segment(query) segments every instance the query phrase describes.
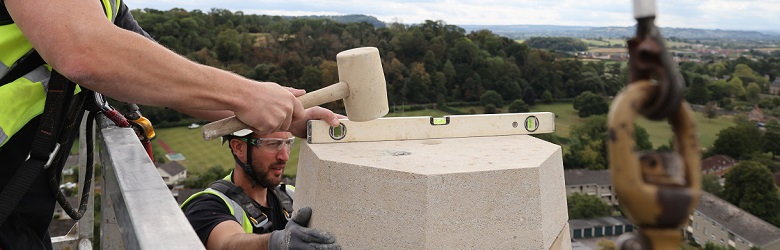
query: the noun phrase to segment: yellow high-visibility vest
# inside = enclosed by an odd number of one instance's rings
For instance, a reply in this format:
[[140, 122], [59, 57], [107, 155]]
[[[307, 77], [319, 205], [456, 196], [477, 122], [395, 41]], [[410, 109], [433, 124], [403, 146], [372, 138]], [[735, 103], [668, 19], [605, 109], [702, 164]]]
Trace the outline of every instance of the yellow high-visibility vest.
[[[0, 148], [4, 145], [10, 138], [31, 120], [43, 112], [48, 84], [51, 73], [51, 67], [45, 63], [21, 77], [0, 87], [0, 133]], [[33, 47], [14, 22], [1, 22], [0, 27], [0, 78], [6, 75], [13, 68], [16, 63], [33, 51]], [[122, 0], [101, 0], [107, 18], [113, 22], [118, 12]], [[1, 1], [0, 8], [6, 9]]]

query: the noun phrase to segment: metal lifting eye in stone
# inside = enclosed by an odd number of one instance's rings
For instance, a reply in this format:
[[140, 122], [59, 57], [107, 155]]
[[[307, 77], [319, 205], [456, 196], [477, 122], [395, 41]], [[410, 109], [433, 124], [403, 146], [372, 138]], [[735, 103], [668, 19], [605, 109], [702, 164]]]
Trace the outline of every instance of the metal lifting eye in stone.
[[330, 137], [334, 140], [340, 140], [346, 137], [347, 130], [346, 126], [342, 123], [340, 123], [338, 127], [330, 127], [329, 129], [329, 133]]

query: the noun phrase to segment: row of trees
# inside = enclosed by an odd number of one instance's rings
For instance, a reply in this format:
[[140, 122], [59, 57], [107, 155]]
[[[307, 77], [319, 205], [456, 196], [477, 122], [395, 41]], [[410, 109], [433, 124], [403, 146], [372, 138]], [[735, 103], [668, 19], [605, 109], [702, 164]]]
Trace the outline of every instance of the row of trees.
[[[477, 101], [488, 89], [500, 93], [502, 99], [508, 102], [523, 98], [531, 106], [525, 95], [538, 99], [545, 95], [551, 99], [572, 98], [585, 91], [613, 96], [623, 85], [627, 76], [620, 64], [586, 63], [572, 59], [567, 55], [540, 49], [533, 49], [526, 45], [484, 30], [467, 33], [462, 28], [439, 21], [428, 21], [413, 25], [394, 23], [386, 27], [375, 27], [368, 23], [339, 23], [326, 19], [289, 19], [271, 16], [251, 15], [218, 9], [207, 12], [174, 9], [167, 11], [145, 9], [132, 12], [140, 24], [160, 43], [197, 62], [227, 69], [252, 79], [277, 82], [289, 86], [312, 90], [338, 82], [337, 65], [334, 58], [337, 53], [355, 47], [372, 46], [380, 49], [391, 104], [443, 103], [457, 101]], [[165, 115], [166, 122], [180, 117]], [[328, 106], [340, 110], [341, 106]]]

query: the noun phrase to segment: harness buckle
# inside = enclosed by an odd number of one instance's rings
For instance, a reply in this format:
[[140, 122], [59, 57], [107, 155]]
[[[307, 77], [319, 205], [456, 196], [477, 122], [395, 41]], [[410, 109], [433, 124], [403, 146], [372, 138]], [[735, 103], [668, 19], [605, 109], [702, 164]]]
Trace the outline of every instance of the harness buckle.
[[[48, 169], [51, 165], [55, 157], [55, 154], [59, 151], [60, 147], [60, 143], [55, 143], [55, 147], [51, 153], [48, 156], [47, 162], [43, 165], [44, 169]], [[25, 161], [29, 160], [31, 158], [31, 154], [28, 154], [28, 156]]]
[[55, 143], [55, 147], [51, 153], [49, 154], [47, 162], [43, 165], [44, 169], [48, 169], [53, 161], [55, 157], [55, 154], [58, 153], [59, 150], [61, 145], [60, 143]]

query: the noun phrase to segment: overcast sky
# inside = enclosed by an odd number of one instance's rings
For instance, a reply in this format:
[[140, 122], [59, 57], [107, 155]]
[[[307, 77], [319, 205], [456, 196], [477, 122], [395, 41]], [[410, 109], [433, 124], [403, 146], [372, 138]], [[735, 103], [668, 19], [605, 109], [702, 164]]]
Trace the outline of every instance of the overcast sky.
[[[473, 24], [494, 24], [498, 25], [533, 24], [581, 26], [629, 26], [635, 23], [632, 12], [632, 1], [628, 0], [437, 0], [387, 0], [381, 1], [347, 0], [334, 1], [326, 0], [185, 0], [125, 0], [130, 8], [151, 8], [161, 10], [167, 10], [174, 8], [209, 10], [214, 7], [236, 11], [240, 10], [247, 14], [288, 15], [331, 15], [362, 14], [374, 16], [385, 22], [397, 21], [408, 24], [420, 23], [426, 20], [442, 20], [446, 23], [458, 25]], [[656, 23], [663, 27], [744, 30], [773, 30], [780, 31], [780, 0], [657, 0], [658, 12]]]

